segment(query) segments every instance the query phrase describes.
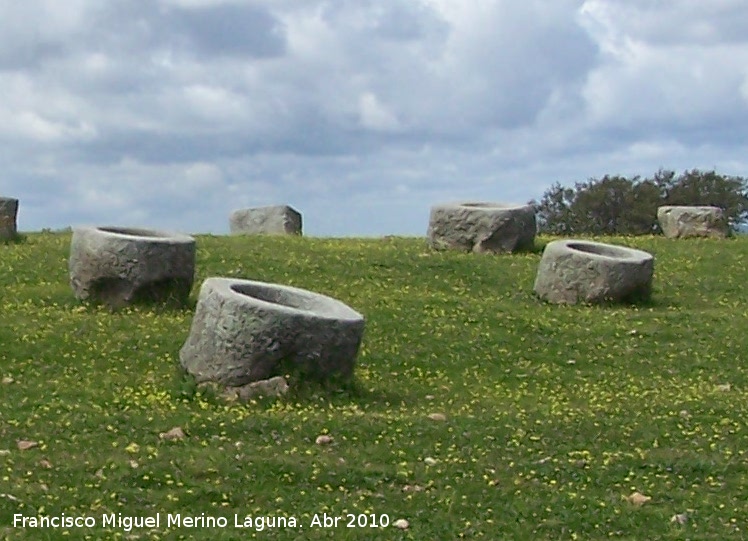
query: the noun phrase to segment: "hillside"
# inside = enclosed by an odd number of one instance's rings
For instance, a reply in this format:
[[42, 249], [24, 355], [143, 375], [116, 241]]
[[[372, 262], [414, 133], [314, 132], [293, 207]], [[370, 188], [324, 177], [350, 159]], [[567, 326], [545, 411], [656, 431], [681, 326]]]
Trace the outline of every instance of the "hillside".
[[[68, 234], [39, 233], [0, 248], [0, 539], [297, 539], [365, 539], [739, 539], [744, 536], [748, 480], [747, 289], [748, 239], [675, 241], [654, 237], [597, 239], [644, 249], [655, 255], [654, 294], [645, 306], [549, 306], [533, 298], [532, 286], [541, 251], [511, 257], [429, 252], [422, 239], [347, 239], [198, 237], [197, 288], [207, 276], [234, 276], [294, 285], [336, 297], [365, 315], [368, 323], [353, 385], [342, 389], [298, 388], [281, 400], [228, 405], [209, 392], [200, 392], [177, 369], [178, 352], [187, 335], [193, 310], [139, 307], [115, 312], [77, 303], [67, 283]], [[97, 528], [14, 528], [15, 516], [94, 517]], [[160, 524], [128, 529], [127, 524], [102, 522], [111, 517], [160, 517]], [[176, 528], [166, 520], [174, 515], [203, 517], [197, 528]], [[186, 439], [167, 442], [158, 435], [174, 427], [184, 428]], [[296, 518], [297, 525], [264, 522], [259, 532], [257, 517]], [[225, 517], [226, 527], [203, 524], [210, 518]], [[329, 446], [314, 443], [320, 433], [332, 436]], [[340, 518], [337, 526], [324, 527], [323, 516]], [[410, 522], [407, 531], [392, 526], [400, 518]], [[636, 492], [652, 500], [629, 499]]]

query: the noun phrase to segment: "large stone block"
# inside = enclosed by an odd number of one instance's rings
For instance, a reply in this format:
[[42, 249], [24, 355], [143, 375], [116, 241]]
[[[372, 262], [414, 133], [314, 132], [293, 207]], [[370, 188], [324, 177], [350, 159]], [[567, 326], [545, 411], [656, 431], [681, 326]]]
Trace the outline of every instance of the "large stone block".
[[728, 236], [730, 231], [726, 216], [721, 208], [712, 206], [660, 206], [657, 212], [657, 218], [664, 235], [669, 238], [705, 237], [724, 238]]
[[530, 205], [507, 205], [498, 203], [476, 202], [464, 202], [435, 205], [431, 210], [427, 235], [429, 245], [436, 250], [451, 249], [470, 252], [508, 253], [531, 249], [533, 245], [537, 227], [535, 209]]
[[338, 300], [299, 288], [254, 281], [214, 277], [206, 279], [200, 290], [198, 303], [188, 338], [180, 351], [180, 363], [198, 382], [213, 381], [228, 386], [235, 387], [281, 375], [288, 371], [317, 380], [334, 379], [344, 381], [352, 376], [356, 357], [364, 330], [364, 317]]
[[195, 240], [189, 236], [145, 229], [114, 227], [75, 227], [73, 231], [69, 260], [70, 284], [77, 299], [99, 302], [116, 308], [137, 301], [162, 302], [166, 301], [187, 302], [194, 278], [195, 262]]
[[16, 237], [17, 233], [17, 216], [19, 203], [18, 199], [4, 197], [0, 197], [0, 240], [10, 240]]
[[542, 299], [552, 303], [563, 304], [616, 302], [645, 299], [650, 295], [654, 268], [654, 259], [652, 255], [640, 250], [596, 242], [577, 240], [559, 240], [551, 242], [545, 247], [537, 272], [534, 288], [535, 293]]
[[290, 206], [280, 205], [236, 210], [232, 212], [229, 219], [230, 225], [230, 233], [235, 234], [298, 235], [302, 234], [302, 215]]

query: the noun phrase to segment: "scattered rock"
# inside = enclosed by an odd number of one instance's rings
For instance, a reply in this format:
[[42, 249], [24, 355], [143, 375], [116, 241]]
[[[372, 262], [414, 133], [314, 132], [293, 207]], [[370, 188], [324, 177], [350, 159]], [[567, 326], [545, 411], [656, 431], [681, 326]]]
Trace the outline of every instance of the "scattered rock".
[[721, 208], [712, 206], [662, 206], [657, 209], [657, 219], [665, 237], [670, 238], [678, 238], [701, 237], [724, 238], [729, 235], [729, 225], [726, 216]]
[[17, 445], [18, 449], [22, 451], [28, 450], [33, 448], [38, 447], [39, 443], [35, 441], [27, 440], [18, 440]]
[[44, 458], [39, 461], [38, 464], [41, 468], [45, 469], [49, 469], [53, 468], [51, 463], [48, 459]]
[[728, 392], [731, 390], [731, 386], [730, 382], [725, 384], [720, 384], [715, 387], [715, 390], [719, 392]]
[[686, 524], [688, 521], [688, 517], [687, 513], [679, 513], [672, 516], [669, 522], [677, 524], [682, 525]]
[[331, 436], [326, 434], [318, 435], [314, 442], [318, 445], [327, 445], [331, 444], [334, 440], [335, 439]]
[[427, 457], [423, 460], [426, 465], [431, 466], [435, 465], [438, 461], [432, 457]]
[[11, 384], [15, 382], [14, 378], [13, 378], [9, 376], [4, 376], [1, 381], [2, 381], [2, 384]]
[[409, 527], [409, 522], [405, 519], [398, 519], [393, 522], [393, 526], [396, 528], [403, 530], [407, 530]]
[[277, 376], [272, 378], [249, 383], [244, 386], [227, 388], [227, 390], [236, 394], [236, 399], [243, 402], [247, 402], [256, 397], [280, 397], [284, 395], [288, 392], [289, 386], [286, 379], [282, 376]]
[[181, 427], [178, 426], [173, 428], [168, 431], [160, 433], [158, 438], [168, 441], [180, 441], [185, 439], [186, 435]]
[[630, 503], [637, 506], [641, 506], [650, 501], [652, 498], [644, 495], [639, 492], [635, 492], [626, 498]]
[[434, 421], [442, 422], [447, 420], [446, 414], [435, 412], [428, 415], [428, 418]]

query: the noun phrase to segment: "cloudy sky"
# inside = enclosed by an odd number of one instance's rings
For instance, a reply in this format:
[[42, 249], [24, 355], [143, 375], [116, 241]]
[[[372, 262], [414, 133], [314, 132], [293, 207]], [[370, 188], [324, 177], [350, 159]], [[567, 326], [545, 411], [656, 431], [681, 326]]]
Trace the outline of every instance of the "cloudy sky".
[[748, 176], [748, 8], [746, 0], [165, 0], [0, 0], [0, 194], [20, 199], [19, 229], [27, 231], [81, 224], [150, 226], [188, 232], [228, 232], [228, 215], [233, 209], [287, 203], [303, 213], [305, 234], [331, 236], [400, 234], [424, 235], [432, 203], [463, 199], [522, 203], [540, 196], [554, 181], [569, 184], [606, 174], [651, 175], [658, 169], [716, 169], [720, 173]]

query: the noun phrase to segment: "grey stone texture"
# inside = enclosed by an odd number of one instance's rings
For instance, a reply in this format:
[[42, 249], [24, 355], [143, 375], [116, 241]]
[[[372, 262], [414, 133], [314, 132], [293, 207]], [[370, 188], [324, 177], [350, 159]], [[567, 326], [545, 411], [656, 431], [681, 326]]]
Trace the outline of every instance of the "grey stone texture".
[[535, 293], [542, 299], [552, 303], [562, 304], [622, 302], [645, 299], [650, 296], [654, 267], [654, 257], [649, 253], [631, 248], [583, 240], [560, 240], [550, 242], [545, 248], [538, 268], [534, 288]]
[[660, 206], [657, 211], [657, 218], [665, 238], [678, 238], [701, 237], [724, 238], [729, 235], [730, 229], [726, 216], [721, 208], [712, 206]]
[[365, 325], [363, 316], [338, 300], [299, 288], [255, 281], [213, 277], [206, 279], [201, 288], [189, 335], [180, 352], [180, 362], [184, 369], [195, 377], [197, 382], [214, 381], [223, 385], [235, 387], [289, 373], [321, 381], [329, 379], [344, 381], [352, 376]]
[[486, 202], [459, 202], [434, 205], [431, 210], [427, 238], [428, 244], [433, 248], [439, 250], [453, 249], [468, 252], [508, 253], [532, 249], [537, 228], [535, 209], [530, 205], [510, 205]]
[[254, 398], [263, 397], [280, 397], [286, 395], [289, 389], [289, 385], [283, 376], [277, 376], [269, 379], [249, 383], [243, 386], [233, 388], [229, 388], [228, 393], [235, 392], [236, 399], [243, 402], [247, 402]]
[[302, 235], [302, 217], [300, 213], [288, 205], [280, 205], [236, 210], [230, 214], [229, 222], [231, 234], [264, 235]]
[[18, 199], [4, 197], [0, 197], [0, 240], [12, 240], [17, 234], [17, 216], [19, 203]]
[[197, 389], [203, 391], [207, 390], [214, 395], [229, 403], [238, 402], [246, 403], [254, 399], [261, 398], [279, 398], [287, 394], [290, 388], [286, 379], [282, 376], [276, 376], [266, 380], [254, 381], [241, 386], [229, 386], [223, 385], [215, 381], [203, 381], [197, 385]]
[[141, 301], [154, 302], [173, 302], [184, 303], [188, 300], [194, 279], [195, 265], [195, 240], [190, 236], [146, 229], [117, 227], [85, 227], [73, 227], [69, 261], [70, 283], [76, 298], [105, 304], [115, 308]]

